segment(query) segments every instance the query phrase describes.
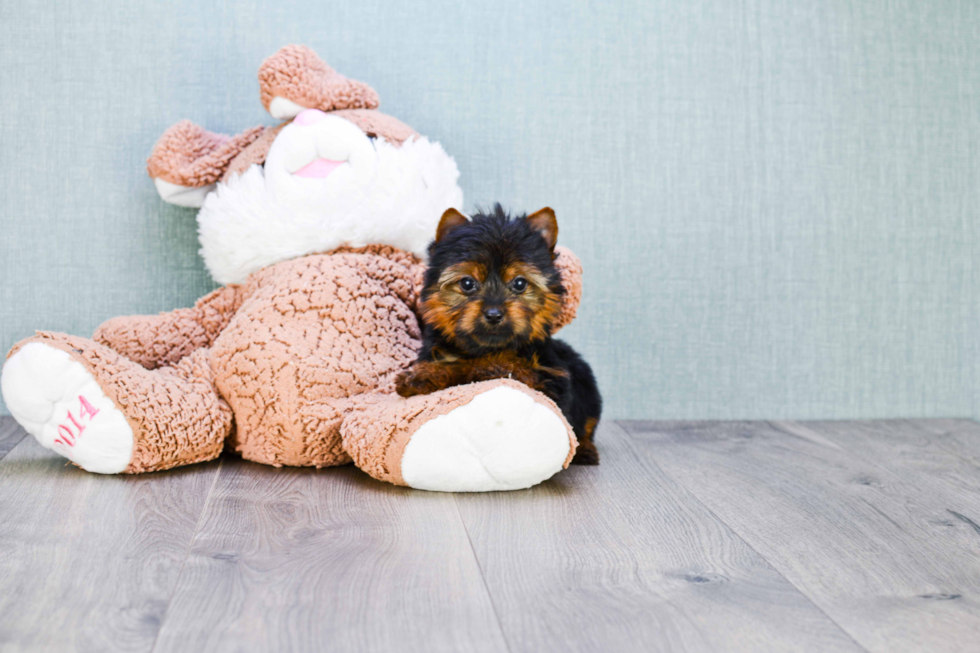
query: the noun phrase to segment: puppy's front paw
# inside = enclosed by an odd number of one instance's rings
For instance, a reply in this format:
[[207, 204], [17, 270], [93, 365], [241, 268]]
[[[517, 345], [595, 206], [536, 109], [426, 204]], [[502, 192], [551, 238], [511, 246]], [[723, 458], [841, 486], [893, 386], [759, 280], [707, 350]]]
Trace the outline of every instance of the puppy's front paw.
[[406, 398], [414, 396], [430, 394], [443, 388], [431, 375], [426, 373], [424, 367], [420, 366], [416, 366], [400, 373], [395, 380], [396, 392], [401, 396]]

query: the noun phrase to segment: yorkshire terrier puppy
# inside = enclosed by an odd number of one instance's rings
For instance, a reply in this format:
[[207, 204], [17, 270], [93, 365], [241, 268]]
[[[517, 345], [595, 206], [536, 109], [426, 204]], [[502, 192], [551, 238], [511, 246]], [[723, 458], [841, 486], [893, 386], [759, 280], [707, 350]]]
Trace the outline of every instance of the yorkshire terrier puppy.
[[561, 309], [564, 290], [554, 262], [558, 228], [554, 212], [550, 208], [511, 218], [498, 203], [491, 213], [474, 215], [471, 221], [454, 209], [447, 210], [441, 219], [434, 242], [429, 245], [429, 265], [420, 302], [420, 312], [423, 323], [423, 346], [417, 361], [396, 379], [396, 392], [405, 397], [429, 393], [452, 386], [499, 378], [514, 378], [552, 398], [571, 425], [580, 444], [572, 463], [596, 465], [600, 459], [592, 438], [601, 414], [601, 399], [591, 367], [565, 342], [551, 338], [553, 325]]

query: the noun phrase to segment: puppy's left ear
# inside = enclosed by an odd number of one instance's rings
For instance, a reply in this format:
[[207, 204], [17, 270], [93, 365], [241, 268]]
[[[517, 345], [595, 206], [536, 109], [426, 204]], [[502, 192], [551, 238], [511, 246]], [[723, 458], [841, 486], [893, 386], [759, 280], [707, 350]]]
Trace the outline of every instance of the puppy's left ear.
[[440, 242], [452, 231], [458, 227], [468, 223], [469, 220], [455, 208], [448, 208], [442, 216], [436, 232], [436, 242]]
[[549, 248], [553, 250], [557, 242], [558, 232], [558, 227], [554, 211], [549, 207], [545, 207], [530, 215], [526, 219], [528, 224], [533, 228], [540, 232], [549, 246]]

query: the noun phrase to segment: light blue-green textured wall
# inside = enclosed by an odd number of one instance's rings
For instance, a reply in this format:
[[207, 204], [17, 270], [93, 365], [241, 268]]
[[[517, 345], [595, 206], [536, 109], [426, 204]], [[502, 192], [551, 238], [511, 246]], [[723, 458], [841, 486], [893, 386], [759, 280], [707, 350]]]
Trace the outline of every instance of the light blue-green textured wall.
[[145, 157], [162, 130], [183, 117], [226, 134], [271, 120], [259, 105], [256, 71], [261, 60], [287, 42], [307, 43], [340, 72], [371, 83], [380, 92], [383, 109], [443, 143], [459, 164], [468, 207], [497, 200], [527, 211], [551, 204], [558, 213], [562, 238], [586, 263], [586, 295], [578, 320], [565, 334], [595, 366], [611, 418], [666, 418], [964, 416], [977, 415], [980, 221], [980, 4], [972, 0], [795, 0], [664, 0], [532, 2], [507, 0], [393, 3], [374, 0], [205, 3], [193, 0], [119, 2], [0, 3], [0, 345], [4, 350], [37, 328], [88, 335], [103, 320], [115, 315], [164, 311], [189, 304], [213, 287], [197, 254], [194, 212], [162, 204], [144, 172]]

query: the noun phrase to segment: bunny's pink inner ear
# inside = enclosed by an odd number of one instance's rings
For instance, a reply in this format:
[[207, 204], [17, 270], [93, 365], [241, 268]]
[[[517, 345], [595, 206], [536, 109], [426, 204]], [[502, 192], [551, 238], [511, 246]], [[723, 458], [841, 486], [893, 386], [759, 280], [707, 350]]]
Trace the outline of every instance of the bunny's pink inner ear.
[[366, 83], [346, 78], [335, 71], [319, 58], [312, 49], [301, 45], [287, 45], [265, 60], [259, 68], [260, 95], [263, 106], [281, 120], [292, 118], [304, 109], [318, 109], [326, 112], [341, 109], [376, 109], [379, 105], [378, 94]]

